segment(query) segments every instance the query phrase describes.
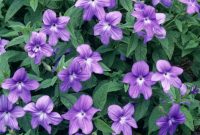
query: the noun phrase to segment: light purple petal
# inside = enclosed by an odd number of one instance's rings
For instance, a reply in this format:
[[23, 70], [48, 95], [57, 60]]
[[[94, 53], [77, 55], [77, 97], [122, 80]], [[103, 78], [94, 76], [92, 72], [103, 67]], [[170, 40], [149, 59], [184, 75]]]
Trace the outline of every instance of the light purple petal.
[[110, 32], [106, 30], [106, 32], [105, 30], [102, 34], [101, 32], [101, 42], [106, 45], [108, 45], [110, 41], [111, 32], [110, 34]]
[[79, 92], [82, 88], [82, 84], [78, 81], [74, 80], [71, 85], [71, 86], [75, 92]]
[[110, 7], [111, 4], [114, 4], [110, 2], [113, 2], [113, 0], [96, 0], [97, 4], [98, 5], [102, 7]]
[[80, 97], [74, 105], [74, 108], [78, 110], [82, 110], [87, 111], [90, 107], [91, 109], [91, 107], [93, 103], [93, 101], [91, 97], [87, 95], [81, 95]]
[[149, 68], [148, 64], [144, 61], [139, 61], [135, 63], [134, 64], [132, 67], [132, 71], [133, 75], [138, 76], [136, 77], [142, 76], [146, 76], [149, 72]]
[[187, 86], [184, 84], [183, 83], [180, 89], [181, 95], [185, 95], [187, 92]]
[[64, 41], [69, 41], [70, 37], [70, 33], [65, 29], [61, 30], [59, 32], [59, 37]]
[[123, 111], [121, 107], [117, 105], [112, 105], [108, 107], [108, 114], [109, 118], [113, 120], [114, 121], [118, 121], [119, 120], [121, 115], [122, 115]]
[[83, 19], [87, 21], [91, 20], [94, 15], [94, 11], [92, 7], [90, 5], [88, 8], [84, 10]]
[[141, 88], [141, 92], [146, 100], [148, 100], [152, 95], [152, 91], [151, 87], [147, 86], [144, 84], [143, 85]]
[[129, 91], [129, 95], [133, 98], [137, 98], [139, 96], [140, 92], [140, 87], [137, 85], [130, 85]]
[[22, 81], [27, 78], [27, 74], [24, 68], [21, 68], [17, 70], [14, 74], [14, 75], [12, 79], [16, 81]]
[[126, 124], [125, 125], [124, 124], [122, 129], [123, 135], [132, 135], [132, 130], [130, 126]]
[[122, 126], [119, 122], [115, 122], [111, 125], [113, 126], [111, 127], [113, 131], [117, 134], [120, 134], [122, 130]]
[[151, 80], [154, 81], [160, 81], [164, 79], [164, 78], [163, 74], [158, 73], [154, 73], [152, 76]]
[[79, 0], [75, 3], [75, 7], [87, 7], [89, 5], [89, 1], [87, 0]]
[[10, 91], [10, 92], [8, 96], [8, 99], [13, 103], [17, 102], [17, 101], [19, 97], [18, 91], [17, 90], [14, 90]]
[[131, 118], [126, 121], [128, 125], [132, 126], [134, 128], [138, 128], [136, 121], [132, 118]]
[[181, 88], [182, 84], [182, 81], [177, 77], [171, 77], [170, 80], [169, 80], [172, 85], [177, 88]]
[[65, 28], [68, 23], [70, 19], [68, 16], [62, 16], [58, 18], [57, 23], [58, 24], [56, 24], [58, 28]]
[[46, 45], [44, 47], [43, 45], [41, 49], [42, 51], [44, 56], [48, 57], [52, 56], [53, 50], [51, 47], [52, 46]]
[[73, 120], [75, 118], [75, 114], [77, 114], [77, 111], [73, 110], [75, 109], [70, 109], [67, 113], [63, 114], [62, 117], [63, 118], [67, 120]]
[[17, 107], [19, 106], [16, 107], [10, 112], [12, 116], [13, 117], [17, 118], [22, 117], [26, 114], [25, 113], [22, 107]]
[[165, 93], [169, 93], [168, 92], [170, 88], [170, 84], [169, 80], [165, 79], [166, 80], [161, 81], [161, 84]]
[[111, 38], [114, 40], [121, 40], [123, 38], [123, 34], [121, 29], [117, 27], [112, 27], [110, 31], [111, 33]]
[[167, 124], [165, 123], [168, 123], [168, 118], [164, 116], [165, 117], [161, 117], [156, 121], [156, 125], [159, 127], [162, 127]]
[[93, 52], [92, 56], [91, 57], [94, 61], [98, 61], [97, 62], [102, 60], [102, 58], [99, 52]]
[[1, 85], [2, 88], [5, 89], [9, 89], [13, 87], [16, 83], [16, 82], [11, 79], [6, 79]]
[[172, 66], [172, 67], [170, 72], [174, 75], [181, 75], [183, 73], [183, 69], [175, 66]]
[[99, 112], [100, 110], [93, 107], [91, 108], [86, 112], [87, 116], [88, 119], [91, 120], [92, 120], [92, 119], [96, 112], [97, 114], [98, 110]]
[[157, 60], [156, 66], [158, 71], [163, 73], [169, 71], [171, 68], [171, 66], [169, 62], [165, 60], [159, 60], [158, 62]]
[[134, 30], [135, 32], [139, 32], [144, 29], [144, 25], [142, 21], [137, 21], [134, 25]]
[[99, 74], [103, 74], [103, 69], [99, 63], [95, 62], [93, 62], [92, 65], [92, 71], [95, 73]]
[[77, 49], [76, 49], [79, 54], [83, 57], [87, 56], [85, 57], [87, 57], [91, 56], [93, 52], [92, 51], [91, 47], [87, 44], [83, 44], [79, 46], [78, 45]]
[[130, 103], [129, 103], [123, 107], [123, 110], [124, 116], [128, 116], [131, 117], [133, 115], [134, 111], [134, 106]]
[[32, 117], [31, 121], [31, 125], [33, 129], [34, 129], [39, 126], [40, 123], [39, 122], [37, 118], [33, 117]]
[[160, 0], [152, 0], [152, 3], [155, 7], [159, 2], [160, 4]]
[[78, 123], [76, 118], [75, 120], [71, 120], [69, 126], [69, 135], [71, 135], [77, 132], [78, 132], [79, 128]]
[[64, 83], [63, 81], [60, 85], [60, 90], [64, 92], [68, 91], [71, 86], [69, 82], [64, 81]]
[[0, 111], [2, 111], [2, 112], [6, 110], [11, 110], [13, 107], [12, 103], [8, 100], [7, 96], [3, 95], [1, 96], [0, 97]]
[[106, 13], [106, 18], [105, 18], [110, 24], [115, 26], [115, 25], [119, 24], [122, 18], [122, 14], [118, 11], [114, 11], [112, 12], [111, 12], [107, 14]]
[[5, 122], [0, 121], [0, 132], [2, 133], [6, 132], [6, 127], [4, 123]]
[[58, 40], [58, 35], [55, 34], [57, 33], [52, 32], [49, 36], [49, 44], [53, 46], [55, 46], [57, 44]]
[[56, 17], [56, 13], [52, 10], [49, 9], [45, 11], [43, 15], [43, 21], [45, 25], [51, 25], [51, 23], [57, 19]]
[[34, 90], [38, 88], [40, 84], [36, 81], [34, 80], [30, 80], [24, 83], [26, 88], [26, 89], [30, 90]]
[[33, 113], [37, 112], [37, 110], [35, 106], [35, 102], [34, 104], [33, 102], [28, 104], [23, 108], [26, 112], [32, 112]]
[[96, 6], [93, 12], [94, 12], [95, 16], [100, 20], [104, 19], [106, 14], [103, 7]]
[[163, 24], [165, 22], [166, 16], [164, 13], [156, 13], [156, 20], [157, 20], [159, 24]]
[[125, 75], [123, 79], [123, 82], [126, 83], [133, 85], [135, 84], [136, 79], [133, 75], [132, 72], [130, 72], [126, 74]]
[[23, 90], [21, 94], [19, 95], [24, 102], [27, 103], [31, 101], [31, 95], [30, 91], [26, 90]]
[[179, 114], [180, 110], [180, 105], [178, 104], [172, 104], [174, 105], [170, 108], [169, 115], [169, 116], [173, 116], [171, 117], [176, 116]]
[[46, 130], [50, 135], [51, 133], [51, 126], [45, 121], [44, 121], [39, 125], [42, 125]]
[[167, 7], [170, 7], [172, 4], [172, 0], [162, 0], [162, 4]]
[[19, 130], [19, 128], [18, 123], [16, 118], [11, 118], [11, 116], [8, 120], [8, 123], [7, 123], [10, 128], [13, 129]]
[[60, 116], [61, 115], [56, 112], [53, 112], [48, 115], [49, 120], [50, 118], [51, 124], [56, 125], [57, 125], [62, 121], [62, 117]]
[[94, 34], [95, 36], [99, 35], [103, 32], [104, 24], [100, 22], [94, 26]]
[[50, 113], [53, 109], [54, 105], [53, 102], [49, 96], [43, 96], [39, 98], [36, 103], [36, 108], [37, 108], [46, 112], [46, 113]]
[[91, 133], [93, 129], [93, 125], [91, 120], [86, 119], [82, 119], [81, 125], [79, 123], [79, 126], [81, 126], [82, 131], [84, 134], [90, 134]]

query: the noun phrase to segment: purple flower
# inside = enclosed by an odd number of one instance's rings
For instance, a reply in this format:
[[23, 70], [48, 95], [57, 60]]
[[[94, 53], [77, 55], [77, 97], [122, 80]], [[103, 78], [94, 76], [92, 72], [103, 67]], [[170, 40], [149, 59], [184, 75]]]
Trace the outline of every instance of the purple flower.
[[61, 91], [63, 91], [64, 92], [69, 90], [69, 88], [74, 88], [72, 89], [76, 92], [79, 92], [82, 88], [81, 81], [85, 81], [89, 79], [91, 75], [92, 74], [88, 73], [89, 72], [85, 70], [87, 69], [82, 68], [80, 64], [78, 62], [74, 61], [69, 65], [69, 67], [65, 69], [64, 69], [58, 73], [58, 76], [59, 78], [62, 82], [60, 86]]
[[75, 7], [78, 7], [84, 9], [83, 19], [87, 21], [91, 20], [94, 17], [92, 16], [96, 16], [98, 19], [102, 19], [105, 15], [105, 12], [104, 7], [113, 7], [114, 5], [114, 4], [113, 0], [78, 0], [75, 5]]
[[155, 6], [160, 3], [165, 6], [168, 7], [170, 7], [172, 4], [172, 0], [152, 0], [153, 5]]
[[70, 33], [66, 30], [66, 27], [70, 19], [68, 16], [66, 16], [56, 17], [56, 13], [53, 11], [49, 9], [45, 11], [43, 15], [43, 26], [42, 31], [48, 35], [49, 35], [49, 44], [52, 45], [56, 45], [58, 41], [59, 37], [60, 38], [64, 41], [69, 41], [70, 37]]
[[34, 129], [40, 125], [46, 129], [50, 135], [51, 133], [51, 126], [50, 124], [54, 125], [58, 125], [62, 120], [62, 117], [56, 112], [52, 112], [52, 111], [54, 107], [53, 101], [51, 100], [49, 96], [43, 96], [39, 98], [36, 103], [30, 102], [32, 103], [27, 104], [24, 108], [25, 111], [30, 113], [32, 114], [32, 118], [31, 123], [33, 129]]
[[130, 104], [128, 104], [122, 108], [121, 107], [117, 105], [113, 105], [109, 106], [108, 110], [108, 114], [109, 118], [113, 120], [115, 122], [112, 124], [112, 128], [116, 135], [117, 134], [121, 134], [122, 131], [123, 133], [123, 135], [132, 135], [132, 131], [131, 127], [136, 128], [137, 128], [137, 124], [135, 120], [132, 115], [133, 115], [134, 111], [134, 107], [133, 105], [129, 103]]
[[73, 60], [79, 62], [83, 69], [84, 67], [89, 73], [90, 75], [93, 72], [99, 74], [103, 74], [103, 70], [101, 66], [98, 62], [102, 60], [102, 59], [99, 53], [97, 52], [93, 52], [90, 46], [86, 44], [83, 44], [77, 47], [77, 51], [79, 54], [79, 56], [78, 56]]
[[199, 13], [200, 6], [196, 0], [179, 0], [180, 2], [186, 4], [187, 6], [187, 13], [190, 14], [194, 14], [195, 12]]
[[[180, 89], [182, 87], [182, 83], [180, 79], [179, 80], [178, 75], [181, 75], [183, 73], [183, 69], [180, 68], [175, 66], [171, 66], [171, 65], [168, 61], [164, 60], [160, 60], [158, 61], [157, 61], [156, 65], [158, 72], [154, 73], [152, 77], [152, 81], [161, 81], [161, 84], [165, 93], [169, 93], [168, 92], [170, 88], [170, 84], [171, 85], [175, 87]], [[184, 90], [183, 93], [185, 93], [184, 91], [186, 90]]]
[[19, 96], [25, 103], [27, 103], [31, 101], [31, 90], [34, 90], [38, 88], [39, 87], [39, 83], [37, 81], [29, 79], [29, 76], [28, 78], [27, 73], [24, 68], [19, 68], [14, 74], [12, 78], [7, 79], [2, 83], [1, 87], [4, 89], [9, 89], [10, 91], [8, 97], [9, 100], [14, 103], [18, 100]]
[[18, 125], [17, 118], [23, 117], [25, 114], [24, 109], [18, 106], [15, 107], [11, 102], [10, 102], [6, 96], [2, 95], [1, 97], [0, 95], [0, 133], [5, 132], [6, 132], [6, 126], [7, 126], [14, 130], [15, 128], [15, 130], [19, 130], [20, 129]]
[[159, 25], [163, 24], [165, 22], [165, 18], [166, 18], [165, 14], [161, 13], [157, 13], [155, 12], [155, 8], [151, 6], [146, 5], [142, 3], [136, 3], [134, 7], [134, 12], [133, 10], [132, 16], [133, 16], [138, 19], [134, 25], [134, 31], [139, 34], [138, 35], [143, 37], [145, 43], [151, 40], [154, 36], [154, 34], [157, 38], [161, 39], [165, 38], [166, 34], [166, 32], [164, 28]]
[[70, 121], [69, 126], [69, 135], [75, 134], [80, 128], [84, 134], [90, 134], [92, 132], [93, 128], [92, 119], [95, 114], [96, 113], [101, 110], [92, 107], [93, 101], [91, 97], [86, 95], [82, 95], [68, 112], [62, 115], [63, 118]]
[[159, 135], [167, 135], [168, 132], [171, 135], [173, 135], [176, 130], [176, 129], [179, 124], [183, 124], [185, 122], [185, 118], [184, 114], [180, 112], [180, 106], [178, 104], [174, 104], [171, 108], [167, 116], [164, 116], [158, 119], [156, 123], [157, 126], [160, 127]]
[[151, 85], [155, 84], [154, 83], [151, 79], [153, 73], [151, 72], [149, 72], [149, 67], [147, 63], [143, 61], [139, 61], [139, 62], [134, 63], [132, 67], [132, 72], [127, 73], [124, 77], [123, 80], [124, 83], [126, 83], [130, 84], [129, 93], [129, 94], [132, 98], [136, 98], [141, 94], [139, 93], [143, 94], [143, 95], [146, 100], [150, 98], [152, 96], [152, 92]]
[[0, 55], [1, 55], [6, 52], [5, 47], [9, 42], [8, 40], [2, 39], [0, 37]]
[[191, 94], [195, 95], [199, 93], [199, 88], [197, 86], [193, 86], [190, 92]]
[[108, 13], [107, 13], [104, 18], [101, 18], [99, 22], [99, 23], [94, 26], [94, 35], [96, 36], [100, 35], [101, 41], [102, 43], [106, 45], [109, 44], [110, 40], [111, 37], [114, 40], [121, 40], [123, 37], [123, 33], [121, 29], [117, 26], [120, 22], [122, 17], [122, 14], [120, 12], [116, 11]]
[[36, 64], [40, 64], [43, 57], [48, 57], [52, 56], [53, 52], [53, 50], [50, 45], [46, 44], [46, 35], [44, 33], [40, 32], [41, 33], [33, 32], [32, 33], [31, 37], [29, 41], [26, 45], [25, 48], [26, 52], [28, 52], [29, 57], [34, 58], [35, 65]]

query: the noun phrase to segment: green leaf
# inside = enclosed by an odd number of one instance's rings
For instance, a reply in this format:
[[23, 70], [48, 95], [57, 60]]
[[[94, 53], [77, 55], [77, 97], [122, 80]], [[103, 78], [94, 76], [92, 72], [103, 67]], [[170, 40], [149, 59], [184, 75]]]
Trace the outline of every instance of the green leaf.
[[159, 129], [156, 124], [156, 120], [160, 118], [160, 117], [164, 115], [164, 114], [162, 110], [164, 109], [160, 106], [158, 106], [154, 108], [149, 118], [148, 123], [148, 135], [149, 135], [153, 132]]
[[61, 93], [60, 96], [62, 104], [69, 109], [73, 106], [77, 99], [74, 95], [66, 93], [67, 94]]
[[4, 79], [10, 77], [10, 67], [8, 63], [8, 59], [9, 58], [5, 57], [5, 55], [1, 55], [0, 58], [0, 64], [1, 62], [0, 67], [0, 83], [2, 83]]
[[196, 41], [192, 40], [187, 43], [185, 48], [183, 49], [192, 49], [198, 47], [199, 43], [200, 42], [194, 42]]
[[34, 72], [39, 76], [40, 76], [40, 74], [39, 65], [35, 64], [33, 58], [31, 61], [31, 67]]
[[20, 44], [21, 44], [25, 42], [24, 37], [23, 35], [12, 39], [8, 44], [6, 47], [6, 48]]
[[191, 130], [194, 131], [194, 120], [190, 112], [187, 108], [183, 107], [181, 107], [181, 112], [183, 112], [186, 118], [186, 120], [184, 124]]
[[95, 91], [93, 95], [94, 104], [97, 108], [102, 109], [103, 109], [107, 99], [107, 94], [110, 92], [117, 91], [123, 89], [123, 84], [120, 83], [115, 81], [104, 81], [98, 85], [95, 89]]
[[26, 0], [14, 0], [8, 9], [5, 16], [5, 20], [6, 22], [15, 15], [16, 12], [25, 4]]
[[56, 76], [51, 79], [47, 79], [43, 81], [42, 82], [40, 86], [40, 88], [44, 89], [54, 85], [57, 80], [57, 77]]
[[135, 109], [135, 114], [134, 114], [136, 121], [137, 121], [144, 117], [146, 113], [148, 110], [148, 109], [150, 102], [149, 100], [143, 100], [143, 101], [138, 103]]
[[138, 44], [138, 37], [137, 37], [134, 35], [132, 35], [130, 39], [130, 41], [127, 48], [126, 56], [129, 57], [133, 51], [137, 48]]
[[[130, 0], [120, 0], [120, 5], [121, 3], [122, 7], [128, 11], [132, 11], [133, 7], [132, 1]], [[131, 16], [130, 15], [130, 17], [131, 17]]]
[[139, 44], [135, 50], [135, 57], [137, 61], [142, 60], [146, 60], [147, 50], [147, 46], [142, 44]]
[[170, 60], [171, 60], [174, 50], [174, 46], [175, 47], [173, 42], [169, 42], [169, 39], [166, 37], [165, 39], [159, 40], [163, 49], [167, 55]]
[[111, 71], [111, 69], [103, 63], [101, 61], [100, 63], [101, 67], [102, 67], [104, 72], [109, 71], [107, 72]]
[[38, 6], [38, 0], [30, 0], [30, 5], [34, 12], [35, 12]]
[[110, 126], [105, 123], [105, 122], [100, 119], [96, 119], [94, 122], [95, 125], [98, 130], [103, 132], [104, 133], [112, 133], [112, 130]]
[[182, 22], [181, 21], [176, 19], [175, 22], [176, 25], [179, 31], [182, 32]]

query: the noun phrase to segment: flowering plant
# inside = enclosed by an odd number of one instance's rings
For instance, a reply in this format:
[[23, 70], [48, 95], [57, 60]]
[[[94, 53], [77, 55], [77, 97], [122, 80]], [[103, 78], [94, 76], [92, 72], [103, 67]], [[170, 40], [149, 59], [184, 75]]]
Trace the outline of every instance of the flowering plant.
[[200, 22], [199, 15], [200, 6], [198, 0], [149, 0], [145, 1], [123, 0], [0, 0], [0, 87], [0, 134], [13, 135], [95, 135], [132, 135], [136, 134], [153, 135], [181, 134], [185, 135], [200, 134], [200, 95], [199, 91], [200, 85], [200, 66], [199, 26]]

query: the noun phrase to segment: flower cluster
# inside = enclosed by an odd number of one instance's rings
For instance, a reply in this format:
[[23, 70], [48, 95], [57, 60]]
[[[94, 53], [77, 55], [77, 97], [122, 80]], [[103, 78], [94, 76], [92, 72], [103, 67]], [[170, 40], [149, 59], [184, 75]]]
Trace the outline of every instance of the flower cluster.
[[134, 11], [132, 12], [132, 16], [134, 16], [137, 20], [135, 24], [134, 25], [134, 31], [140, 36], [144, 38], [144, 41], [145, 43], [151, 40], [154, 36], [154, 34], [157, 38], [161, 39], [165, 38], [166, 34], [166, 32], [164, 28], [159, 25], [163, 24], [165, 22], [165, 18], [166, 18], [165, 14], [161, 13], [156, 13], [155, 8], [151, 6], [143, 4], [144, 3], [136, 3], [134, 6]]

